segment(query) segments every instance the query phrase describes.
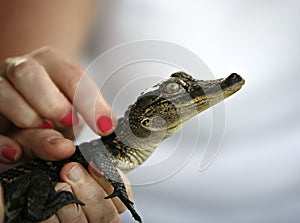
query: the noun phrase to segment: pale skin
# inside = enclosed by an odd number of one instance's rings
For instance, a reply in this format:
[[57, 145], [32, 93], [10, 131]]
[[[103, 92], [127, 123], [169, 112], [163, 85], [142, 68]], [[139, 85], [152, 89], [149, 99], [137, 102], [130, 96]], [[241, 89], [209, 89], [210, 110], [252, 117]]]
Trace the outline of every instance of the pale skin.
[[[54, 0], [50, 1], [30, 0], [23, 1], [11, 0], [0, 0], [0, 25], [1, 29], [0, 50], [0, 172], [10, 168], [24, 160], [29, 160], [37, 157], [48, 160], [59, 160], [67, 158], [74, 153], [75, 147], [72, 140], [74, 136], [72, 128], [79, 131], [84, 121], [99, 135], [109, 135], [117, 124], [116, 118], [112, 114], [111, 108], [99, 93], [99, 89], [89, 78], [85, 79], [84, 86], [90, 91], [80, 96], [82, 100], [74, 101], [74, 95], [78, 82], [83, 75], [87, 76], [82, 68], [75, 62], [83, 47], [88, 33], [95, 5], [94, 0]], [[87, 172], [79, 163], [69, 163], [62, 170], [60, 174], [62, 182], [56, 184], [56, 190], [70, 190], [87, 205], [79, 208], [72, 204], [62, 208], [54, 215], [42, 223], [92, 222], [120, 222], [119, 213], [123, 212], [125, 208], [118, 198], [106, 200], [103, 198], [112, 192], [113, 188], [105, 178], [90, 168]], [[94, 121], [103, 116], [111, 118], [112, 125], [108, 128], [102, 128]], [[63, 118], [70, 113], [80, 118], [76, 123], [63, 122]], [[0, 193], [0, 222], [3, 222], [4, 211], [2, 191]], [[10, 152], [9, 156], [3, 151], [8, 148]], [[73, 104], [77, 108], [75, 113], [72, 109]], [[121, 173], [124, 180], [128, 184], [127, 178]], [[128, 186], [129, 194], [131, 198], [131, 190]]]

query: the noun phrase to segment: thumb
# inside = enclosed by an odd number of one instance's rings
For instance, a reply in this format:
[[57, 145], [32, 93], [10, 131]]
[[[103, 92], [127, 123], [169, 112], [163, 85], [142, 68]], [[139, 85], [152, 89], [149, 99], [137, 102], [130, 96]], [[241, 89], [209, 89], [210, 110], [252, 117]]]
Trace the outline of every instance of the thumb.
[[75, 147], [72, 141], [63, 137], [63, 135], [57, 131], [52, 129], [25, 129], [21, 130], [14, 134], [14, 138], [20, 145], [23, 149], [24, 156], [28, 159], [32, 159], [37, 157], [44, 160], [48, 160], [55, 161], [65, 159], [71, 156], [75, 151]]

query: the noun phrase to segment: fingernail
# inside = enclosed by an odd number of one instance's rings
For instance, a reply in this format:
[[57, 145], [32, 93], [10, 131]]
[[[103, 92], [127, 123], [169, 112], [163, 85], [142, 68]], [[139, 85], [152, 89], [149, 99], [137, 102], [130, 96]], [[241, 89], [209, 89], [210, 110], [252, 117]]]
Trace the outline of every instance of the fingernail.
[[67, 174], [67, 176], [71, 181], [76, 182], [80, 180], [84, 175], [84, 173], [79, 166], [75, 165], [76, 166], [73, 166]]
[[60, 121], [61, 123], [62, 124], [67, 127], [71, 127], [77, 125], [79, 123], [79, 119], [76, 113], [72, 112], [70, 113], [69, 113], [63, 117], [62, 117]]
[[45, 120], [44, 121], [40, 126], [40, 128], [45, 129], [53, 129], [54, 127], [54, 126], [50, 121], [46, 120]]
[[52, 138], [47, 141], [51, 144], [55, 144], [58, 143], [64, 139], [65, 138], [59, 137], [54, 137], [56, 138]]
[[1, 154], [2, 156], [12, 162], [16, 161], [15, 160], [15, 156], [17, 153], [18, 152], [14, 149], [9, 147], [6, 147], [2, 149]]
[[98, 118], [97, 123], [98, 126], [101, 131], [105, 133], [111, 130], [112, 130], [113, 126], [112, 120], [108, 117], [106, 116], [102, 116]]

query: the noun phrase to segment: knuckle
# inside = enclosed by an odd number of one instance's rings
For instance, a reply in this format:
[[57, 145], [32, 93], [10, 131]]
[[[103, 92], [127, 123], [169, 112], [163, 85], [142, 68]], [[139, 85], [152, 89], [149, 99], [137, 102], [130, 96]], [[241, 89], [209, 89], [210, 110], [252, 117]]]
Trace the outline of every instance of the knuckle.
[[7, 58], [4, 62], [4, 65], [2, 72], [4, 72], [4, 74], [10, 73], [8, 72], [14, 67], [18, 65], [27, 61], [27, 58], [25, 57], [9, 57], [11, 58]]
[[90, 204], [91, 203], [95, 204], [99, 202], [101, 202], [101, 196], [99, 196], [99, 194], [94, 192], [95, 191], [89, 192], [85, 194], [87, 202], [88, 200]]
[[56, 215], [52, 215], [51, 217], [39, 223], [59, 223], [59, 221]]
[[121, 219], [119, 215], [116, 212], [112, 213], [110, 216], [109, 213], [103, 213], [102, 216], [98, 217], [101, 219], [100, 222], [115, 223], [120, 223], [121, 221]]
[[68, 66], [72, 69], [70, 70], [75, 71], [71, 73], [73, 74], [68, 76], [70, 76], [69, 80], [65, 82], [66, 84], [65, 88], [69, 89], [72, 91], [70, 92], [75, 92], [79, 84], [82, 79], [84, 72], [79, 70], [82, 68], [73, 68], [77, 66], [77, 65], [72, 64], [68, 64]]
[[38, 122], [37, 121], [33, 119], [28, 117], [28, 118], [25, 119], [21, 118], [17, 118], [13, 120], [12, 121], [14, 125], [20, 128], [25, 129], [34, 127], [34, 123]]
[[67, 205], [65, 208], [64, 212], [69, 214], [67, 215], [70, 216], [71, 216], [71, 217], [70, 221], [74, 223], [78, 223], [85, 222], [86, 219], [83, 213], [75, 204], [70, 204], [72, 205]]
[[74, 216], [72, 220], [71, 221], [75, 223], [79, 223], [86, 222], [85, 219], [81, 213], [80, 215]]
[[63, 222], [67, 222], [78, 223], [86, 222], [86, 218], [84, 213], [80, 207], [79, 207], [75, 204], [69, 204], [63, 207], [59, 210], [58, 209], [58, 214], [59, 218], [63, 219]]
[[125, 205], [121, 205], [117, 207], [119, 215], [120, 214], [121, 214], [127, 210], [126, 206]]
[[47, 46], [44, 46], [32, 52], [31, 55], [33, 58], [36, 57], [40, 57], [52, 55], [57, 55], [58, 53], [57, 49], [52, 46], [45, 45]]
[[[20, 128], [24, 128], [25, 129], [29, 128], [33, 128], [37, 127], [37, 124], [40, 123], [40, 118], [36, 113], [26, 109], [24, 109], [23, 113], [20, 115], [19, 113], [13, 112], [9, 115], [7, 115], [7, 118], [16, 126]], [[22, 118], [25, 117], [27, 118]]]
[[16, 58], [18, 59], [13, 59], [13, 60], [9, 62], [8, 67], [6, 73], [7, 78], [11, 81], [14, 82], [28, 78], [32, 78], [40, 73], [42, 69], [44, 69], [41, 65], [32, 59], [28, 58], [22, 58], [20, 59]]
[[[7, 105], [8, 101], [13, 100], [12, 86], [11, 85], [5, 78], [1, 77], [0, 78], [0, 109], [2, 112], [1, 114], [3, 115], [11, 122], [16, 126], [22, 128], [28, 128], [35, 127], [38, 122], [40, 121], [39, 117], [34, 111], [26, 109], [22, 105], [18, 104], [10, 105], [12, 104], [8, 104]], [[10, 108], [15, 108], [13, 109], [8, 109]], [[18, 111], [22, 110], [22, 112]], [[26, 118], [23, 117], [25, 116]]]
[[112, 222], [115, 223], [121, 223], [121, 219], [119, 215], [115, 215], [115, 217]]
[[73, 63], [69, 61], [66, 61], [66, 66], [76, 74], [80, 77], [84, 74], [84, 70], [79, 64]]
[[0, 76], [0, 93], [1, 97], [9, 97], [9, 91], [10, 85], [6, 79]]
[[80, 214], [76, 214], [76, 216], [73, 216], [73, 219], [71, 221], [75, 223], [80, 223], [85, 222], [85, 218], [82, 213]]
[[59, 117], [66, 112], [64, 111], [67, 110], [64, 102], [62, 101], [64, 100], [48, 100], [46, 104], [44, 105], [42, 109], [43, 109], [42, 114], [47, 118], [51, 118], [49, 119], [56, 118], [57, 116]]
[[77, 91], [80, 80], [80, 78], [74, 78], [67, 83], [65, 84], [67, 84], [67, 88], [71, 90], [70, 91], [75, 93]]

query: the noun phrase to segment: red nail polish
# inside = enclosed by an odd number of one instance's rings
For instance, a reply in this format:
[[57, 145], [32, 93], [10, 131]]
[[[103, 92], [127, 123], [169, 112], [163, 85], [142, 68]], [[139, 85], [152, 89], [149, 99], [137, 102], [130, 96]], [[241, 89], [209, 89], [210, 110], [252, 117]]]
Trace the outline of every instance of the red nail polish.
[[67, 127], [71, 127], [77, 125], [79, 123], [79, 119], [76, 113], [70, 112], [72, 113], [69, 113], [62, 118], [61, 118], [60, 122], [62, 122], [60, 123]]
[[105, 133], [109, 131], [113, 128], [113, 124], [111, 119], [109, 117], [105, 116], [102, 116], [98, 118], [97, 123], [98, 126], [101, 131]]
[[45, 129], [53, 129], [54, 127], [54, 126], [50, 121], [46, 120], [45, 120], [44, 121], [40, 126], [40, 128]]
[[9, 147], [5, 147], [7, 148], [2, 149], [1, 154], [2, 156], [12, 162], [16, 161], [15, 160], [15, 156], [17, 152], [15, 149]]

